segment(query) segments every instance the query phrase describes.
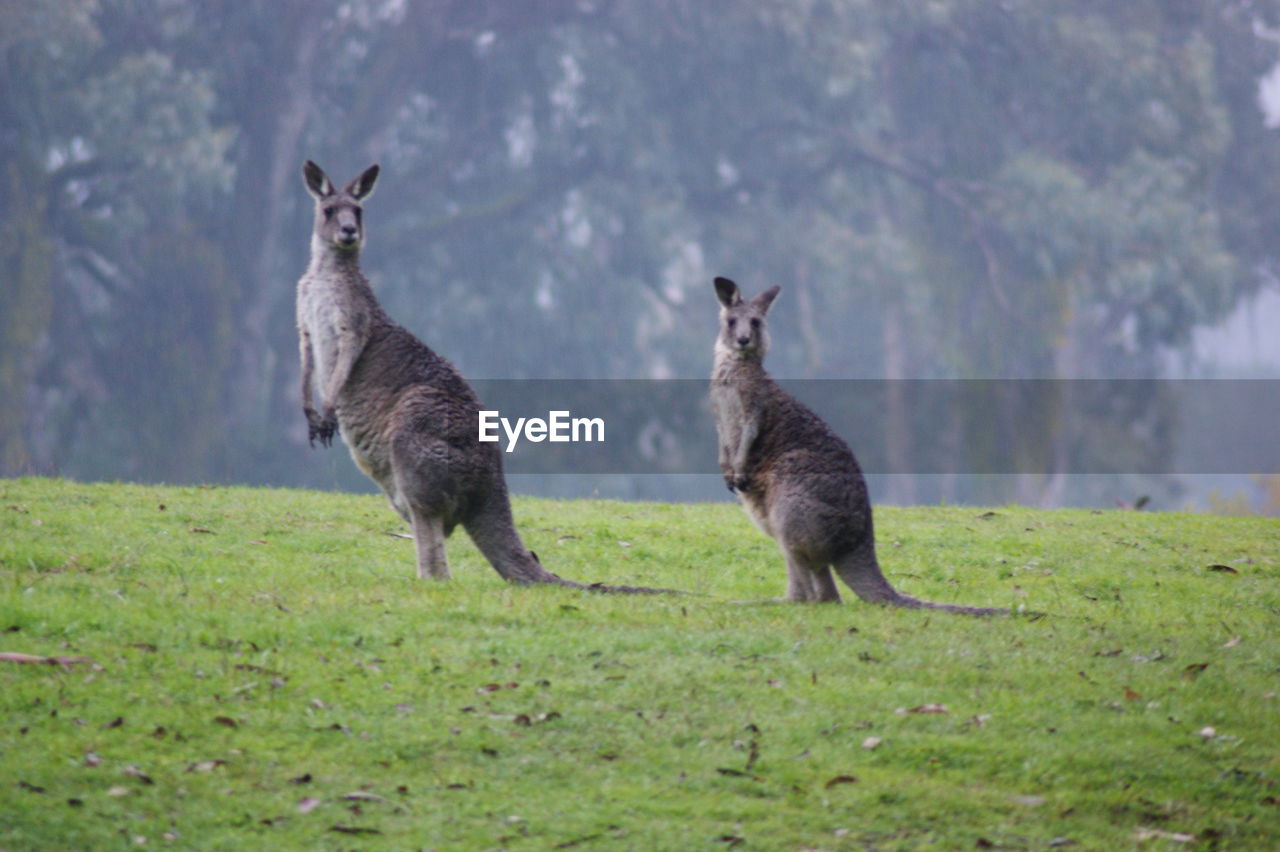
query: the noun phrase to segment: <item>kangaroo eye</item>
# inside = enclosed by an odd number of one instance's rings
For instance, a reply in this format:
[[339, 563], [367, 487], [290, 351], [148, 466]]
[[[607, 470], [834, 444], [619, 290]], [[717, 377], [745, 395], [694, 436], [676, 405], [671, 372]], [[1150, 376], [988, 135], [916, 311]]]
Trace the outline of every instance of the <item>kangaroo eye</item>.
[[336, 212], [336, 208], [332, 206], [326, 206], [323, 210], [326, 219], [331, 219], [335, 212]]
[[761, 324], [761, 319], [753, 317], [750, 321], [751, 327], [755, 329], [759, 328]]
[[731, 317], [727, 319], [727, 326], [731, 329], [736, 326], [736, 318]]

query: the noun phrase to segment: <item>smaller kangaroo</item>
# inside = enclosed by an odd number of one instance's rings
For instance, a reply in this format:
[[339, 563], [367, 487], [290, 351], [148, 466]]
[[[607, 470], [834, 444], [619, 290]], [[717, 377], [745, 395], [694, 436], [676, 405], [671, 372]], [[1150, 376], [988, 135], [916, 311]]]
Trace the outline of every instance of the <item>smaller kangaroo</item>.
[[716, 278], [714, 284], [721, 306], [711, 382], [711, 397], [716, 414], [720, 466], [727, 487], [738, 496], [751, 519], [767, 534], [777, 540], [786, 561], [788, 580], [786, 600], [801, 602], [839, 602], [841, 598], [830, 568], [864, 601], [908, 608], [924, 608], [975, 615], [1007, 614], [1007, 610], [936, 603], [904, 595], [893, 588], [882, 573], [876, 558], [871, 508], [864, 478], [851, 449], [821, 418], [779, 387], [764, 369], [763, 361], [770, 342], [765, 318], [780, 289], [777, 285], [745, 302], [736, 283], [726, 278]]
[[[339, 191], [317, 164], [307, 160], [303, 170], [305, 184], [316, 203], [309, 265], [297, 286], [297, 320], [300, 339], [302, 402], [312, 444], [330, 445], [336, 430], [343, 437], [357, 466], [380, 486], [395, 510], [412, 526], [419, 577], [446, 580], [450, 575], [443, 542], [460, 523], [502, 578], [517, 584], [550, 583], [607, 592], [666, 592], [643, 587], [574, 584], [546, 570], [523, 544], [514, 525], [498, 444], [477, 441], [479, 400], [458, 370], [394, 321], [383, 311], [357, 262], [364, 240], [362, 205], [373, 190], [380, 166], [371, 166]], [[313, 385], [319, 383], [320, 410], [313, 405]]]

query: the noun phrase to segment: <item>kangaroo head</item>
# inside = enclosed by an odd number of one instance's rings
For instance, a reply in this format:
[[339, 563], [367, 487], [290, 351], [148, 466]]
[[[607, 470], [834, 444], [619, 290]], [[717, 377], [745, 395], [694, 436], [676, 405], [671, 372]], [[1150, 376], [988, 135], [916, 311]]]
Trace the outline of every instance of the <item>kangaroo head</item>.
[[744, 300], [737, 285], [727, 278], [717, 277], [714, 282], [717, 296], [722, 306], [719, 314], [720, 328], [716, 344], [716, 351], [733, 357], [762, 360], [769, 346], [766, 316], [781, 288], [777, 286], [771, 287], [750, 300]]
[[362, 203], [372, 192], [379, 170], [379, 165], [372, 165], [339, 192], [323, 170], [309, 159], [303, 167], [304, 180], [308, 190], [316, 201], [313, 239], [323, 246], [344, 252], [354, 252], [359, 250], [363, 244]]

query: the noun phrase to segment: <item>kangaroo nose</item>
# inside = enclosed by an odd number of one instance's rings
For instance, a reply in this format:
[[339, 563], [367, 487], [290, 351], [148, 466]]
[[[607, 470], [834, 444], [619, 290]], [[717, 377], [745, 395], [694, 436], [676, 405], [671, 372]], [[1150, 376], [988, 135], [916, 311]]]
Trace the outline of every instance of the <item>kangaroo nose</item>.
[[739, 336], [737, 339], [738, 344], [741, 348], [747, 346], [750, 342], [750, 336]]
[[352, 237], [356, 234], [357, 230], [354, 225], [343, 225], [341, 229], [342, 235], [348, 237]]

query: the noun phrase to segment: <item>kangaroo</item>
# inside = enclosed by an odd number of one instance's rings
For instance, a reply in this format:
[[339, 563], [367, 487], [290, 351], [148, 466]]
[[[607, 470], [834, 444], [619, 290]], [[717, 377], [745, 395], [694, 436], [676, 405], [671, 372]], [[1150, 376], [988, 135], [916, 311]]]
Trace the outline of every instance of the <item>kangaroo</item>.
[[714, 285], [721, 306], [711, 382], [711, 397], [716, 416], [720, 466], [726, 486], [735, 493], [756, 525], [779, 543], [788, 569], [787, 601], [801, 602], [839, 602], [841, 598], [830, 568], [864, 601], [908, 608], [924, 608], [975, 615], [1005, 614], [1007, 610], [937, 603], [908, 596], [895, 590], [883, 574], [876, 559], [871, 508], [864, 477], [849, 447], [821, 418], [779, 387], [764, 369], [763, 361], [770, 342], [765, 317], [781, 289], [776, 285], [746, 302], [734, 281], [716, 277]]
[[[330, 446], [335, 432], [341, 435], [358, 467], [379, 485], [392, 506], [412, 527], [419, 578], [449, 579], [444, 541], [460, 523], [501, 577], [516, 584], [550, 583], [607, 592], [657, 592], [644, 587], [585, 585], [565, 580], [543, 568], [535, 554], [525, 548], [514, 525], [498, 444], [477, 441], [479, 400], [458, 370], [385, 314], [358, 265], [364, 240], [362, 204], [372, 193], [380, 166], [372, 165], [339, 192], [318, 165], [308, 160], [302, 169], [306, 186], [316, 203], [309, 264], [297, 286], [297, 320], [300, 340], [302, 399], [311, 445]], [[312, 401], [315, 384], [320, 389], [319, 410]]]

